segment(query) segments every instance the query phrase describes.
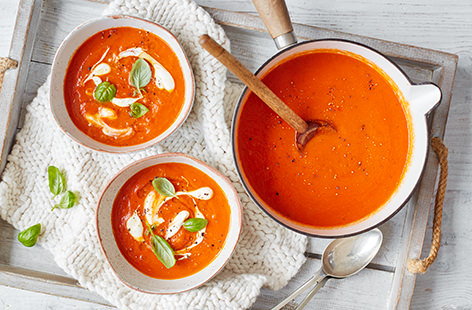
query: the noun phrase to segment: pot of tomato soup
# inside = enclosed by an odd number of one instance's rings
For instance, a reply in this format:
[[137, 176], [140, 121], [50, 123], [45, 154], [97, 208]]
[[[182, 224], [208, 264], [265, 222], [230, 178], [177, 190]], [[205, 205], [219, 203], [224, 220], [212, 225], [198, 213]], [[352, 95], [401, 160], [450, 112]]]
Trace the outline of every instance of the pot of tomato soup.
[[425, 162], [428, 145], [427, 114], [441, 99], [440, 89], [432, 84], [414, 85], [394, 63], [372, 48], [353, 42], [338, 39], [316, 40], [296, 44], [284, 1], [272, 1], [268, 7], [266, 1], [254, 1], [279, 48], [285, 48], [266, 62], [255, 74], [304, 120], [326, 120], [335, 128], [322, 128], [301, 152], [295, 146], [295, 131], [248, 89], [242, 93], [233, 118], [233, 150], [237, 168], [247, 192], [258, 206], [279, 223], [303, 234], [322, 237], [338, 237], [356, 234], [377, 226], [390, 218], [405, 205], [421, 176]]

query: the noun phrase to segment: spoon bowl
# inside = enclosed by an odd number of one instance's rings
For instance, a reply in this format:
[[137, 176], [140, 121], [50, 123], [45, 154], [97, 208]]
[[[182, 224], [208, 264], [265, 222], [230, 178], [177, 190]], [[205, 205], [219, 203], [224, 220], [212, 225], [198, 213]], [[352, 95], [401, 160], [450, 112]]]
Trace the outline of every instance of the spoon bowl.
[[379, 250], [383, 240], [383, 235], [379, 229], [375, 229], [357, 236], [340, 239], [335, 240], [328, 245], [323, 254], [322, 259], [323, 270], [328, 276], [336, 278], [343, 278], [351, 276], [357, 273], [366, 267], [373, 259]]

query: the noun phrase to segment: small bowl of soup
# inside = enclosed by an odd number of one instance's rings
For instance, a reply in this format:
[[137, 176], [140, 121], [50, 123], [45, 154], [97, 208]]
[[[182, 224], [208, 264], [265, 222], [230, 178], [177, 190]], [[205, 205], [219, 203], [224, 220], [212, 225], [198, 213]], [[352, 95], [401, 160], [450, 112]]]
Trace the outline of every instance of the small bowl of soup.
[[116, 153], [134, 151], [148, 147], [165, 139], [184, 122], [192, 107], [194, 96], [194, 78], [190, 64], [182, 47], [174, 35], [162, 26], [149, 21], [128, 16], [108, 16], [81, 24], [67, 36], [59, 48], [53, 62], [50, 86], [50, 100], [51, 110], [56, 121], [62, 130], [75, 141], [85, 146], [96, 150]]
[[107, 185], [101, 195], [96, 212], [96, 222], [99, 241], [104, 254], [115, 273], [126, 285], [138, 291], [161, 294], [176, 293], [188, 290], [203, 284], [217, 274], [230, 258], [238, 240], [241, 228], [242, 214], [239, 198], [231, 182], [223, 175], [203, 162], [183, 154], [175, 153], [168, 153], [142, 159], [124, 168]]

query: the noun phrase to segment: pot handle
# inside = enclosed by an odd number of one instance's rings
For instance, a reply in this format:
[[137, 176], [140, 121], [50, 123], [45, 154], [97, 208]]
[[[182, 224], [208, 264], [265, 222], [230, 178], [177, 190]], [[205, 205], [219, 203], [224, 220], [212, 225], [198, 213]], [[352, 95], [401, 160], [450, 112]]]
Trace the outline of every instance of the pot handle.
[[440, 103], [442, 96], [441, 89], [437, 85], [431, 83], [412, 85], [409, 96], [412, 103], [413, 108], [419, 110], [423, 114], [427, 114], [435, 107]]
[[252, 1], [265, 25], [273, 39], [278, 49], [284, 48], [297, 42], [296, 38], [294, 34], [292, 25], [285, 1], [283, 0], [252, 0]]

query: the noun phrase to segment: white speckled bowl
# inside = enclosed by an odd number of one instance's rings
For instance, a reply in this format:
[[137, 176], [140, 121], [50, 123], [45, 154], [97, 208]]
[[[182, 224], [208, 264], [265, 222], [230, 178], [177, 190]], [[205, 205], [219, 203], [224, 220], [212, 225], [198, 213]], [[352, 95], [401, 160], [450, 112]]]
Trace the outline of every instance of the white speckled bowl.
[[[210, 167], [203, 162], [181, 153], [167, 153], [144, 158], [125, 167], [107, 184], [100, 197], [96, 212], [96, 224], [99, 241], [104, 254], [118, 278], [129, 287], [138, 291], [159, 294], [166, 294], [182, 292], [202, 285], [216, 275], [224, 266], [231, 256], [239, 238], [242, 222], [242, 211], [238, 195], [230, 181], [218, 171]], [[200, 170], [215, 180], [225, 193], [231, 210], [229, 231], [222, 249], [213, 261], [202, 270], [188, 277], [172, 280], [166, 280], [149, 277], [136, 269], [122, 256], [114, 237], [111, 218], [113, 204], [116, 196], [123, 185], [134, 175], [145, 168], [159, 164], [168, 162], [182, 163], [190, 165]]]
[[[163, 27], [155, 23], [139, 18], [128, 16], [107, 16], [101, 18], [92, 20], [80, 25], [71, 32], [64, 40], [57, 51], [52, 65], [50, 95], [50, 106], [54, 117], [59, 126], [67, 135], [80, 144], [95, 150], [116, 153], [120, 153], [136, 151], [153, 145], [163, 140], [183, 124], [191, 110], [193, 104], [195, 89], [195, 84], [192, 69], [183, 49], [173, 34]], [[185, 97], [184, 104], [177, 118], [174, 122], [168, 129], [158, 136], [144, 143], [131, 146], [113, 146], [96, 141], [77, 128], [71, 119], [67, 110], [64, 98], [64, 81], [69, 63], [76, 50], [89, 38], [100, 31], [118, 27], [129, 27], [141, 29], [148, 31], [156, 35], [166, 42], [172, 49], [177, 56], [180, 62], [185, 82]]]

